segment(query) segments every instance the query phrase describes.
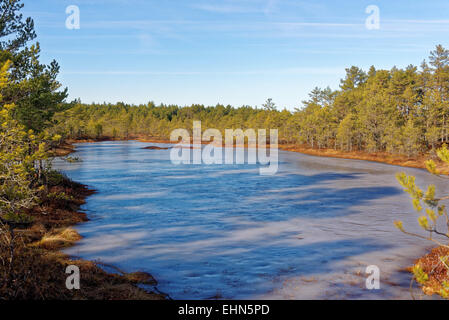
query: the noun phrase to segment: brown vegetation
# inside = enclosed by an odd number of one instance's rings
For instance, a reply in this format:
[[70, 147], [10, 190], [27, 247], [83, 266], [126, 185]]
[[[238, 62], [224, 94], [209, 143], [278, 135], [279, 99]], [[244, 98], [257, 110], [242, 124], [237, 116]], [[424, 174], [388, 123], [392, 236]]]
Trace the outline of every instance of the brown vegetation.
[[[309, 147], [289, 144], [284, 144], [279, 146], [280, 149], [287, 151], [296, 152], [310, 155], [324, 157], [339, 158], [370, 161], [384, 163], [399, 166], [425, 169], [426, 167], [425, 162], [429, 159], [429, 155], [420, 155], [409, 157], [404, 155], [394, 154], [384, 152], [368, 153], [370, 152], [356, 151], [348, 152], [332, 149], [313, 149]], [[438, 165], [442, 174], [449, 174], [449, 165], [437, 160]]]
[[[85, 198], [94, 192], [82, 185], [73, 182], [64, 177], [60, 177], [47, 191], [42, 193], [40, 204], [28, 212], [34, 219], [33, 227], [25, 230], [15, 230], [15, 244], [14, 257], [12, 269], [9, 262], [10, 238], [8, 232], [1, 233], [0, 248], [0, 299], [30, 299], [34, 300], [47, 299], [67, 299], [122, 300], [126, 299], [151, 300], [166, 299], [165, 295], [157, 293], [149, 293], [138, 287], [137, 284], [156, 284], [155, 280], [148, 274], [141, 272], [129, 274], [119, 271], [115, 274], [110, 274], [101, 269], [97, 263], [83, 260], [74, 260], [59, 251], [72, 245], [82, 238], [71, 226], [87, 220], [86, 214], [79, 211], [80, 206], [85, 202]], [[72, 291], [67, 289], [65, 285], [67, 275], [65, 271], [68, 265], [75, 265], [80, 268], [81, 282], [81, 289]]]
[[432, 250], [430, 253], [422, 257], [416, 261], [415, 265], [419, 265], [422, 269], [428, 276], [428, 280], [422, 286], [423, 292], [427, 295], [440, 294], [443, 288], [444, 282], [449, 283], [449, 271], [448, 267], [441, 261], [441, 257], [445, 257], [449, 256], [449, 249], [442, 246]]

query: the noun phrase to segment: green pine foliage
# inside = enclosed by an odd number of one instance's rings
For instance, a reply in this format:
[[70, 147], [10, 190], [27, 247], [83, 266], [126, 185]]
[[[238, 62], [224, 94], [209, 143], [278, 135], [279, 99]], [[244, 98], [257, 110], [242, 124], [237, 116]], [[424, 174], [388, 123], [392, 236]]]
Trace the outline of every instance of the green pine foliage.
[[[13, 104], [5, 104], [0, 93], [0, 218], [9, 221], [28, 220], [24, 214], [23, 216], [23, 211], [32, 207], [36, 204], [38, 193], [45, 188], [46, 176], [51, 167], [49, 149], [52, 141], [54, 142], [60, 139], [58, 135], [52, 138], [46, 133], [35, 134], [32, 130], [28, 130], [18, 121], [13, 118], [14, 111], [17, 107]], [[10, 84], [8, 77], [9, 61], [0, 67], [0, 90], [6, 87]]]
[[145, 105], [134, 106], [123, 103], [111, 104], [94, 104], [88, 105], [78, 102], [71, 109], [56, 114], [53, 119], [56, 124], [52, 130], [69, 138], [125, 138], [138, 135], [168, 139], [171, 131], [178, 128], [191, 129], [193, 120], [201, 120], [205, 127], [218, 129], [222, 131], [227, 128], [278, 128], [281, 143], [303, 144], [316, 149], [329, 148], [346, 151], [385, 152], [413, 157], [421, 153], [436, 149], [449, 142], [449, 51], [438, 45], [430, 54], [429, 63], [423, 62], [420, 68], [411, 65], [404, 69], [377, 70], [373, 67], [367, 72], [355, 67], [348, 68], [338, 90], [316, 88], [311, 92], [307, 101], [303, 101], [303, 107], [292, 112], [277, 107], [271, 98], [259, 108], [244, 106], [237, 108], [221, 105], [210, 107], [201, 105], [183, 106], [161, 104], [157, 106], [151, 102]]
[[[410, 195], [415, 210], [419, 213], [418, 222], [421, 227], [425, 232], [425, 235], [408, 232], [401, 221], [396, 221], [395, 224], [398, 229], [407, 234], [424, 240], [431, 241], [444, 248], [449, 249], [449, 215], [446, 206], [444, 202], [448, 200], [449, 196], [437, 196], [435, 185], [428, 186], [425, 192], [419, 188], [416, 184], [414, 176], [409, 176], [404, 173], [398, 173], [397, 179], [405, 192]], [[449, 279], [449, 256], [445, 254], [438, 255], [437, 265], [431, 267], [431, 270], [438, 270], [439, 267], [446, 271], [446, 277], [441, 278], [439, 277], [434, 277], [436, 282], [437, 291], [436, 292], [445, 298], [449, 298], [449, 288], [447, 280]], [[424, 287], [433, 285], [429, 284], [429, 274], [425, 272], [422, 266], [419, 263], [414, 266], [412, 271], [417, 282]], [[427, 169], [433, 174], [446, 180], [447, 176], [440, 176], [437, 166], [433, 160], [426, 161]], [[436, 152], [438, 156], [444, 163], [449, 163], [449, 151], [445, 145]], [[446, 226], [446, 229], [441, 229], [442, 225]], [[438, 222], [443, 219], [443, 223]]]
[[59, 66], [55, 60], [48, 65], [43, 64], [39, 61], [40, 47], [39, 42], [33, 42], [36, 37], [33, 20], [29, 18], [25, 19], [21, 13], [23, 6], [21, 0], [0, 0], [0, 66], [11, 60], [10, 73], [9, 77], [10, 83], [5, 87], [1, 89], [4, 103], [16, 105], [13, 116], [27, 129], [31, 129], [35, 132], [40, 132], [52, 125], [51, 120], [55, 112], [61, 111], [67, 96], [67, 89], [61, 90], [61, 85], [57, 80]]

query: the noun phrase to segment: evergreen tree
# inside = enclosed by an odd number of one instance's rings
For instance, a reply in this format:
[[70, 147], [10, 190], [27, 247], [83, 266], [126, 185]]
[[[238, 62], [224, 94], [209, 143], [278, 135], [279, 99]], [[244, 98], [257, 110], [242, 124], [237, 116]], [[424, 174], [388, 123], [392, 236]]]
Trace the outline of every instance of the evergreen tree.
[[33, 20], [29, 18], [24, 19], [21, 10], [23, 6], [20, 0], [0, 0], [1, 13], [0, 18], [0, 65], [8, 61], [12, 61], [10, 80], [11, 84], [2, 89], [3, 100], [7, 103], [16, 105], [14, 117], [29, 129], [39, 132], [51, 125], [51, 120], [55, 112], [60, 111], [63, 106], [61, 103], [67, 98], [67, 89], [60, 91], [61, 86], [57, 79], [59, 71], [59, 65], [54, 61], [47, 66], [39, 62], [40, 47], [38, 43], [30, 44], [36, 37]]

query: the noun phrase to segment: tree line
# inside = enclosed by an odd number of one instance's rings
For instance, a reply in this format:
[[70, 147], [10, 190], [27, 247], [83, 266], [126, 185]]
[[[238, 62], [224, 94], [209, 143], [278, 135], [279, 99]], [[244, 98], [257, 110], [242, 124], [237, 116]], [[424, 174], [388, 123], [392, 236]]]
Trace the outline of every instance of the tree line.
[[303, 102], [303, 107], [291, 111], [278, 109], [270, 98], [261, 108], [246, 106], [236, 108], [219, 104], [215, 106], [194, 105], [182, 107], [175, 105], [156, 105], [152, 102], [142, 105], [130, 105], [125, 103], [107, 104], [83, 104], [78, 100], [62, 108], [66, 111], [56, 113], [52, 120], [53, 131], [72, 139], [109, 137], [122, 139], [138, 135], [168, 139], [171, 131], [178, 128], [192, 129], [192, 120], [201, 120], [204, 127], [220, 129], [235, 128], [245, 129], [252, 128], [279, 129], [280, 143], [303, 144], [316, 149], [329, 148], [346, 151], [385, 152], [410, 156], [436, 149], [444, 143], [449, 142], [449, 51], [439, 44], [430, 54], [429, 60], [423, 62], [419, 68], [411, 65], [403, 69], [395, 67], [390, 70], [379, 70], [372, 66], [367, 72], [355, 66], [346, 69], [346, 74], [338, 90], [315, 88], [309, 95], [309, 99]]
[[[40, 46], [35, 40], [34, 24], [32, 18], [24, 18], [20, 12], [23, 6], [20, 0], [0, 0], [0, 240], [6, 239], [7, 247], [0, 241], [0, 289], [8, 291], [12, 285], [22, 289], [25, 273], [14, 276], [15, 240], [14, 228], [29, 228], [34, 218], [26, 213], [46, 198], [55, 197], [61, 201], [68, 198], [65, 193], [51, 194], [49, 187], [52, 179], [61, 183], [63, 176], [51, 170], [51, 149], [66, 138], [130, 138], [136, 135], [168, 139], [172, 130], [180, 128], [192, 129], [193, 120], [202, 120], [203, 127], [220, 129], [279, 129], [280, 143], [303, 144], [315, 149], [328, 148], [346, 151], [387, 152], [411, 156], [431, 150], [445, 163], [449, 163], [449, 149], [440, 146], [449, 142], [449, 51], [439, 44], [430, 54], [430, 58], [418, 67], [411, 65], [404, 69], [378, 70], [372, 66], [367, 72], [357, 67], [348, 68], [338, 90], [315, 88], [301, 107], [293, 111], [279, 110], [270, 98], [261, 108], [248, 106], [236, 107], [220, 105], [213, 106], [195, 105], [185, 107], [150, 103], [136, 106], [123, 103], [111, 104], [82, 104], [80, 100], [66, 103], [67, 92], [57, 80], [59, 65], [54, 61], [47, 65], [39, 60]], [[431, 236], [423, 239], [435, 241], [435, 235], [442, 236], [444, 242], [437, 242], [446, 251], [438, 256], [437, 264], [448, 267], [447, 244], [448, 230], [440, 230], [437, 221], [442, 218], [449, 222], [447, 210], [443, 203], [448, 197], [437, 197], [435, 187], [430, 185], [426, 192], [416, 186], [414, 177], [400, 174], [397, 179], [411, 196], [416, 211], [423, 212], [419, 219], [420, 226]], [[443, 281], [434, 266], [423, 266], [418, 263], [413, 269], [416, 279], [425, 287], [431, 277], [437, 277], [436, 293], [449, 298], [449, 286], [446, 269]], [[429, 160], [425, 165], [432, 174], [441, 175], [435, 163]], [[396, 227], [409, 234], [402, 222], [396, 221]], [[33, 274], [27, 269], [26, 274]]]

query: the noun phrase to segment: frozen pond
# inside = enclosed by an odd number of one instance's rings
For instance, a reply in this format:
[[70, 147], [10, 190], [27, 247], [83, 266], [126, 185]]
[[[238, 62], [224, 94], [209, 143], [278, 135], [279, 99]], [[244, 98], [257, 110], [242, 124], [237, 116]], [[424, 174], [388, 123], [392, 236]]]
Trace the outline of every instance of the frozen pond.
[[[159, 281], [158, 289], [176, 299], [210, 299], [219, 298], [244, 299], [410, 299], [409, 287], [411, 275], [400, 270], [409, 265], [432, 245], [404, 235], [395, 229], [393, 221], [400, 219], [409, 230], [418, 230], [417, 215], [413, 212], [408, 196], [402, 192], [395, 178], [395, 173], [402, 171], [416, 175], [419, 186], [435, 183], [438, 190], [444, 190], [446, 182], [427, 174], [424, 170], [405, 168], [362, 161], [313, 157], [289, 152], [280, 152], [279, 173], [273, 176], [260, 176], [257, 165], [173, 165], [169, 159], [170, 150], [142, 150], [151, 143], [130, 142], [107, 142], [78, 145], [76, 154], [83, 162], [73, 164], [56, 162], [55, 166], [61, 169], [74, 180], [96, 189], [98, 193], [88, 198], [87, 203], [83, 208], [91, 220], [76, 227], [84, 239], [66, 251], [71, 255], [112, 264], [127, 271], [147, 271]], [[368, 291], [365, 287], [365, 267], [376, 264], [381, 270], [381, 290]]]

